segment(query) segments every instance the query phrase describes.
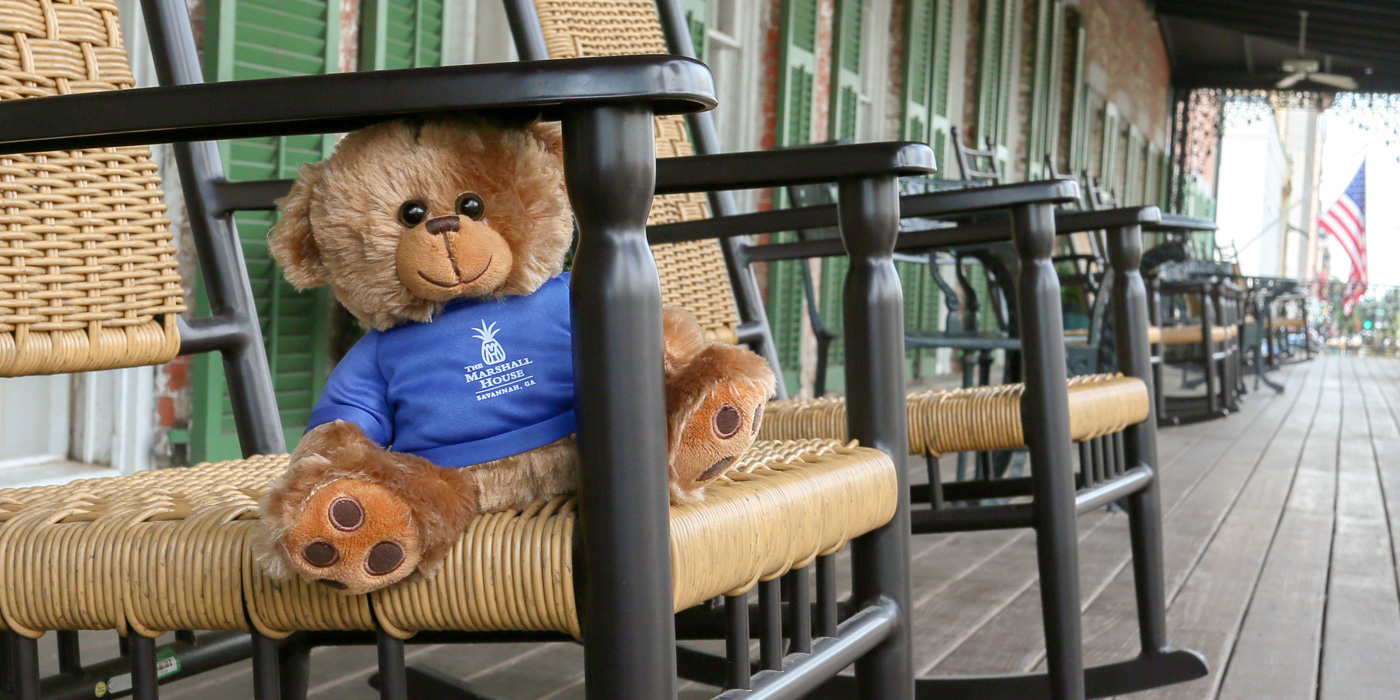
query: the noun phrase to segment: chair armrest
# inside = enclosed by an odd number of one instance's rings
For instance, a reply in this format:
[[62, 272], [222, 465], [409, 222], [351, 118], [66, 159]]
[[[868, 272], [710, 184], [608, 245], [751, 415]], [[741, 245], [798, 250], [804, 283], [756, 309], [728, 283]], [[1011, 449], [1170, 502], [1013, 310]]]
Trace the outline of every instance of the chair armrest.
[[1062, 204], [1077, 200], [1080, 191], [1076, 182], [1069, 180], [1049, 180], [985, 187], [979, 187], [905, 196], [901, 198], [901, 218], [946, 216], [1012, 208], [1018, 205], [1041, 203]]
[[710, 110], [715, 104], [713, 83], [707, 67], [695, 60], [663, 55], [590, 58], [334, 74], [123, 90], [5, 101], [0, 107], [0, 152], [11, 153], [319, 133], [339, 133], [400, 116], [482, 110], [557, 118], [571, 107], [641, 102], [660, 115]]
[[1218, 227], [1216, 223], [1207, 219], [1163, 213], [1159, 223], [1144, 225], [1144, 230], [1155, 232], [1167, 232], [1190, 233], [1215, 231]]
[[934, 172], [935, 166], [933, 152], [926, 144], [911, 142], [879, 142], [873, 143], [808, 146], [761, 151], [668, 158], [657, 160], [656, 194], [703, 192], [835, 182], [854, 177], [886, 175], [919, 175]]
[[[1049, 181], [902, 196], [900, 200], [901, 218], [906, 219], [1004, 209], [1019, 205], [1065, 202], [1077, 195], [1077, 185], [1071, 181]], [[648, 238], [651, 243], [679, 242], [770, 233], [793, 230], [833, 227], [837, 225], [837, 205], [830, 204], [759, 212], [648, 227]], [[934, 228], [900, 234], [897, 249], [901, 251], [920, 250], [906, 245], [906, 240], [931, 241], [923, 247], [939, 247], [1010, 240], [1010, 231], [1004, 221], [993, 224]], [[658, 164], [658, 183], [663, 164], [676, 159], [662, 159]]]
[[1164, 217], [1157, 206], [1141, 206], [1139, 207], [1123, 207], [1104, 210], [1077, 212], [1057, 212], [1055, 217], [1056, 229], [1058, 234], [1092, 231], [1138, 225], [1148, 228], [1158, 225]]

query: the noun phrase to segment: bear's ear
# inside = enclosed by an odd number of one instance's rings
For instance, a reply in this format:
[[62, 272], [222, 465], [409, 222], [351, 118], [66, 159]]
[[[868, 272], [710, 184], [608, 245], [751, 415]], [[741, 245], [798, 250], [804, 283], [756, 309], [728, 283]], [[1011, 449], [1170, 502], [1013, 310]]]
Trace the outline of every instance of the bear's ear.
[[526, 129], [545, 145], [547, 151], [552, 155], [558, 158], [562, 158], [563, 145], [561, 124], [556, 122], [537, 121], [527, 124]]
[[286, 280], [300, 290], [320, 285], [328, 282], [328, 276], [313, 235], [310, 213], [315, 190], [322, 180], [321, 164], [307, 164], [301, 168], [297, 180], [286, 197], [277, 202], [282, 215], [279, 221], [268, 233], [270, 250], [274, 258], [282, 268]]

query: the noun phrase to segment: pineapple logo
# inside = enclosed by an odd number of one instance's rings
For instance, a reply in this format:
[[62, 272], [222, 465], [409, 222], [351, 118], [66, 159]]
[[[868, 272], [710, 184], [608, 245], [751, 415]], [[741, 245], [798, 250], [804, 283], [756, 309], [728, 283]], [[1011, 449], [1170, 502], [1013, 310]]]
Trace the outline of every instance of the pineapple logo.
[[507, 358], [504, 349], [495, 337], [499, 332], [494, 321], [488, 325], [483, 319], [481, 328], [474, 328], [474, 337], [482, 341], [481, 355], [483, 363], [495, 365], [502, 362]]

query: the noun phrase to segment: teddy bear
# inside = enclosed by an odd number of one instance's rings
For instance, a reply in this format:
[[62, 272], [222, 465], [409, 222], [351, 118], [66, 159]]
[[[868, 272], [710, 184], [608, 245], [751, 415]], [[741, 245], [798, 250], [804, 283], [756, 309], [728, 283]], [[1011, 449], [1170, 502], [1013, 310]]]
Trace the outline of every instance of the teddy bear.
[[[557, 124], [448, 116], [383, 122], [346, 135], [328, 159], [304, 166], [288, 195], [279, 203], [283, 217], [269, 232], [270, 249], [288, 281], [299, 291], [327, 283], [339, 302], [368, 330], [333, 370], [285, 473], [271, 485], [263, 505], [255, 551], [265, 571], [277, 578], [303, 577], [349, 594], [367, 593], [415, 576], [431, 575], [478, 514], [512, 509], [576, 490], [581, 465], [576, 447], [568, 283], [564, 263], [573, 238], [573, 221], [564, 184], [561, 134]], [[753, 442], [775, 379], [767, 362], [744, 347], [708, 341], [695, 319], [678, 307], [662, 310], [670, 492], [672, 503], [694, 502]]]

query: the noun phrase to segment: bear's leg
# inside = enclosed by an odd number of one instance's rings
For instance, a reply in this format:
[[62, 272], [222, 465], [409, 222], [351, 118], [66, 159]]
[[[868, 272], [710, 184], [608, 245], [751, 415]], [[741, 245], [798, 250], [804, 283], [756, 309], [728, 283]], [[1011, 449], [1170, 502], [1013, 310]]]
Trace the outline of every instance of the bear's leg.
[[773, 392], [775, 379], [770, 367], [763, 358], [744, 348], [724, 343], [707, 343], [696, 320], [683, 310], [668, 306], [664, 311], [666, 390], [668, 417], [672, 503], [701, 500], [703, 487], [720, 476], [755, 441], [765, 404]]
[[476, 514], [477, 486], [462, 470], [439, 467], [420, 457], [386, 451], [366, 438], [357, 426], [342, 420], [317, 427], [304, 436], [292, 456], [291, 467], [271, 489], [262, 507], [260, 559], [270, 574], [285, 576], [293, 573], [351, 594], [366, 593], [400, 581], [416, 571], [431, 571], [440, 563]]

